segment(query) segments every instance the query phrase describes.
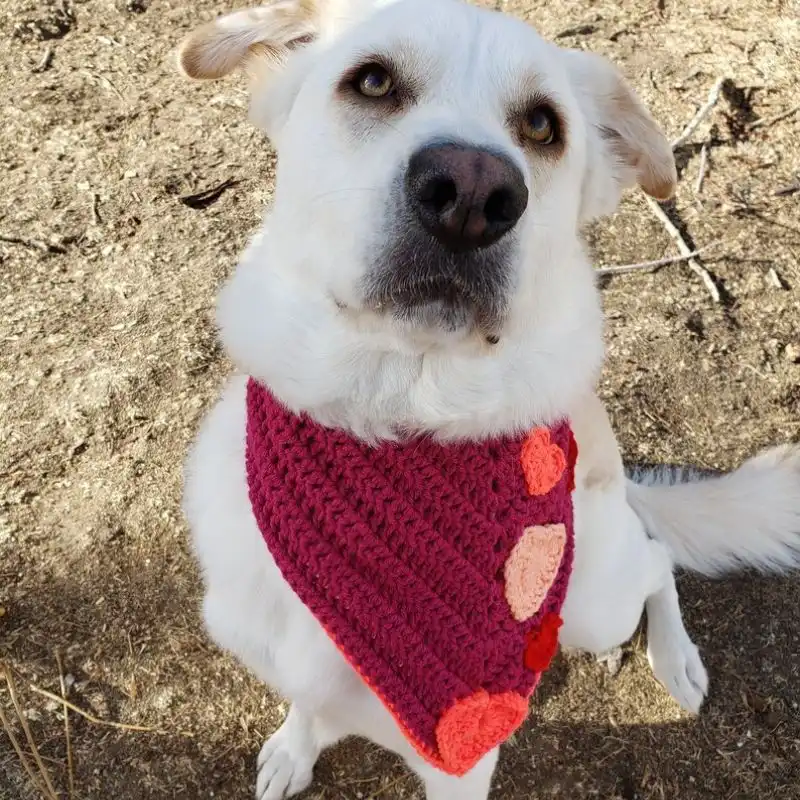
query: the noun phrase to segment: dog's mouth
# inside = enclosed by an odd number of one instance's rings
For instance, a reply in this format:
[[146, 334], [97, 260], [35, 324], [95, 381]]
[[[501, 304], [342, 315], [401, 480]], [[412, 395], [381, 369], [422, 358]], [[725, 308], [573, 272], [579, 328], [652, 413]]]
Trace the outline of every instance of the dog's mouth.
[[391, 316], [397, 320], [415, 327], [440, 329], [449, 332], [476, 330], [488, 342], [493, 344], [498, 342], [507, 311], [506, 294], [491, 282], [481, 283], [455, 273], [448, 275], [439, 275], [404, 280], [400, 278], [376, 281], [367, 295], [367, 305], [375, 312]]
[[468, 253], [456, 253], [443, 248], [426, 235], [413, 228], [385, 244], [374, 268], [366, 278], [363, 295], [367, 307], [380, 314], [391, 317], [406, 326], [429, 331], [476, 333], [487, 341], [496, 341], [500, 336], [507, 317], [514, 284], [514, 248], [507, 243]]
[[484, 300], [470, 283], [456, 274], [448, 277], [440, 276], [413, 280], [390, 287], [391, 295], [384, 300], [395, 308], [406, 311], [425, 306], [436, 305], [451, 309], [461, 309], [465, 312], [477, 310], [484, 304]]

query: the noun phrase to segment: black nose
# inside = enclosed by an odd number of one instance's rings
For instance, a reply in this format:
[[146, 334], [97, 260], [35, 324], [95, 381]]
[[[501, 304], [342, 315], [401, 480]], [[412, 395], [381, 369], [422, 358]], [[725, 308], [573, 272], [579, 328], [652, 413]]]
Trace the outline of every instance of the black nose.
[[407, 196], [416, 215], [425, 229], [449, 249], [457, 251], [474, 250], [491, 245], [514, 227], [526, 208], [528, 193], [522, 172], [508, 157], [486, 150], [453, 143], [429, 145], [417, 151], [410, 160], [405, 179]]

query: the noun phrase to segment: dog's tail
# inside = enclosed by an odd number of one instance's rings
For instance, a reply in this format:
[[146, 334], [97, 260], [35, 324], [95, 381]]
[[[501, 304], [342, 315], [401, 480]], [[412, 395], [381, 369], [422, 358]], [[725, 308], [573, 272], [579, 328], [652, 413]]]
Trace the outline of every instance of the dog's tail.
[[745, 568], [776, 572], [800, 567], [800, 445], [788, 445], [769, 450], [748, 461], [730, 474], [716, 475], [677, 468], [634, 470], [627, 484], [628, 501], [641, 520], [650, 536], [662, 542], [670, 548], [677, 565], [710, 576]]

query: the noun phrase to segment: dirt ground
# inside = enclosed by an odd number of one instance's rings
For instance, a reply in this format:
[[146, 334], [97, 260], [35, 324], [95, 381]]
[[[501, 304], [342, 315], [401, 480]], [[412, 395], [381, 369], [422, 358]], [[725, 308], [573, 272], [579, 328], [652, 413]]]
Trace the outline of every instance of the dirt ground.
[[[11, 668], [22, 712], [59, 796], [66, 798], [72, 772], [75, 798], [250, 798], [256, 752], [285, 712], [278, 700], [206, 640], [198, 615], [199, 583], [179, 505], [182, 459], [200, 418], [230, 370], [215, 341], [210, 312], [213, 298], [270, 198], [275, 156], [246, 119], [242, 81], [188, 86], [175, 73], [171, 52], [184, 33], [224, 8], [207, 0], [4, 0], [0, 6], [0, 176], [0, 656]], [[723, 292], [720, 305], [684, 263], [605, 281], [609, 358], [602, 389], [629, 460], [728, 468], [764, 446], [800, 438], [800, 114], [797, 109], [800, 74], [800, 4], [778, 0], [712, 0], [694, 4], [663, 0], [509, 0], [507, 7], [565, 45], [592, 48], [620, 62], [671, 137], [677, 136], [720, 76], [730, 79], [714, 112], [677, 156], [682, 174], [675, 212], [690, 244], [711, 245], [703, 261]], [[620, 674], [613, 679], [587, 657], [561, 656], [539, 692], [531, 724], [504, 752], [493, 796], [499, 799], [800, 799], [800, 579], [747, 577], [715, 582], [686, 577], [680, 585], [688, 626], [701, 647], [713, 681], [708, 705], [698, 720], [684, 716], [651, 677], [640, 641], [630, 644]], [[356, 740], [325, 754], [305, 800], [420, 798], [420, 790], [395, 759]], [[588, 232], [597, 264], [623, 264], [674, 255], [675, 245], [638, 195], [632, 193], [617, 216]], [[39, 798], [4, 732], [0, 734], [0, 799]], [[69, 712], [70, 771], [62, 706], [34, 689], [60, 693], [59, 653], [69, 701], [95, 719]], [[19, 737], [23, 737], [6, 687], [0, 682], [0, 706]], [[705, 141], [708, 169], [701, 191], [695, 188]], [[229, 182], [200, 202], [185, 197]]]

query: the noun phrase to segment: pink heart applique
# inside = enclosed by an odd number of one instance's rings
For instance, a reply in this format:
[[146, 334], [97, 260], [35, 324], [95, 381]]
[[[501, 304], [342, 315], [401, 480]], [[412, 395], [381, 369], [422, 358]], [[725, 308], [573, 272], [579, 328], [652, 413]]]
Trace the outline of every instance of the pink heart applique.
[[507, 558], [504, 570], [505, 582], [505, 596], [514, 617], [519, 623], [529, 619], [539, 610], [556, 578], [560, 567], [567, 538], [565, 526], [561, 524], [528, 527]]

